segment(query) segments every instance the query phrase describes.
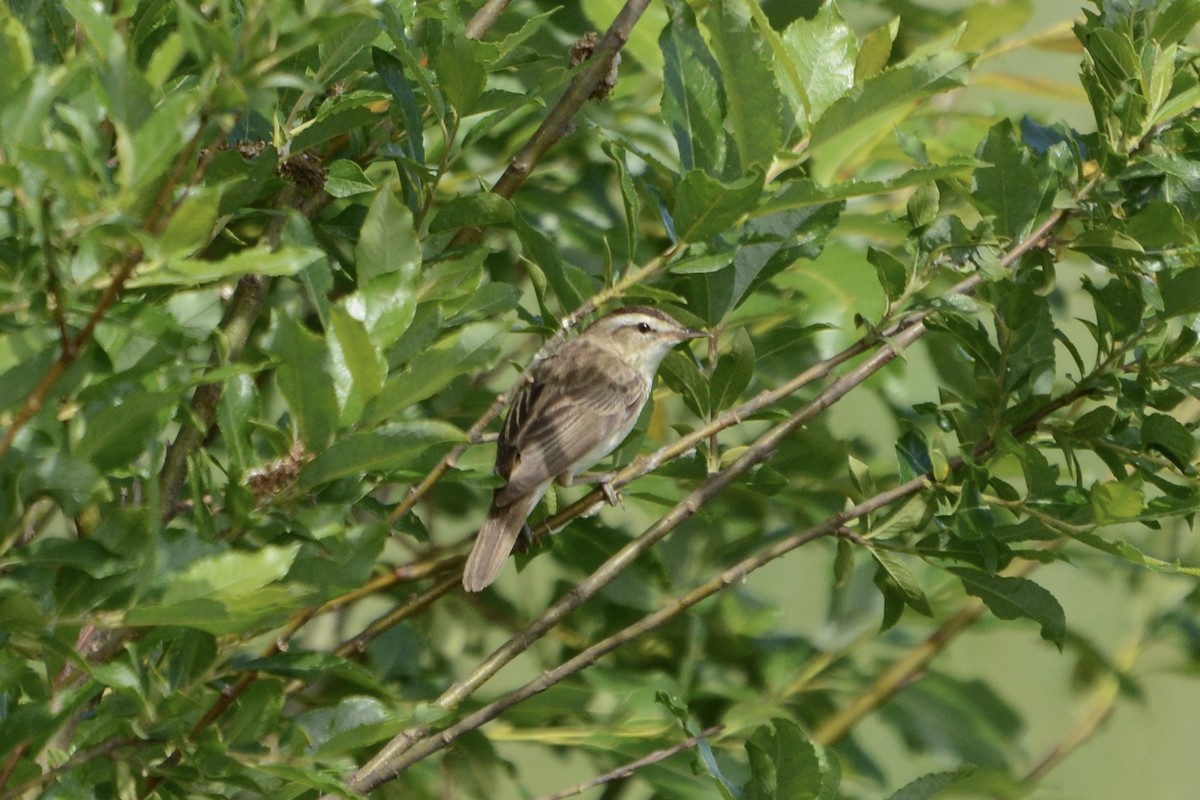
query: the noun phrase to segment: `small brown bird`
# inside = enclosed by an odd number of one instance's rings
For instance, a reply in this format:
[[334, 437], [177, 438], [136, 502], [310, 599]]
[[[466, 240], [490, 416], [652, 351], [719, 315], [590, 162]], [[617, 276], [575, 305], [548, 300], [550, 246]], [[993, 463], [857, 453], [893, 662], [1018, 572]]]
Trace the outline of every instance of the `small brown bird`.
[[657, 369], [670, 350], [682, 342], [707, 335], [687, 328], [661, 310], [643, 306], [628, 306], [605, 315], [577, 337], [560, 345], [534, 366], [528, 380], [512, 404], [499, 435], [495, 470], [507, 483], [494, 492], [488, 514], [468, 558], [463, 575], [464, 589], [476, 593], [489, 585], [498, 577], [529, 515], [554, 479], [568, 486], [577, 475], [613, 451], [630, 432], [650, 395]]

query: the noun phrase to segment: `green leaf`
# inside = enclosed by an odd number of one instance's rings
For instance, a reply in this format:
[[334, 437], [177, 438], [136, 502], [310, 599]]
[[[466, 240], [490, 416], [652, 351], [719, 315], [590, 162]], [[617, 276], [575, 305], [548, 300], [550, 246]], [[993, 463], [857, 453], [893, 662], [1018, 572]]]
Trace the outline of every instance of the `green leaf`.
[[164, 604], [196, 600], [210, 600], [222, 602], [236, 601], [270, 584], [280, 580], [286, 575], [300, 549], [299, 543], [285, 546], [266, 545], [250, 551], [230, 551], [199, 560], [180, 573], [171, 577], [162, 599]]
[[1159, 279], [1164, 306], [1164, 312], [1167, 317], [1185, 316], [1200, 313], [1200, 267], [1190, 267], [1176, 272], [1161, 275]]
[[545, 235], [518, 217], [515, 226], [522, 245], [524, 255], [542, 272], [552, 288], [563, 310], [571, 311], [581, 306], [585, 298], [591, 295], [595, 289], [591, 278], [579, 268], [565, 261], [558, 246]]
[[1187, 471], [1190, 467], [1191, 461], [1196, 450], [1196, 441], [1194, 435], [1186, 427], [1173, 417], [1163, 414], [1151, 414], [1145, 418], [1141, 431], [1143, 447], [1156, 450], [1163, 454], [1181, 471]]
[[1142, 513], [1144, 506], [1143, 492], [1140, 484], [1132, 480], [1098, 482], [1091, 488], [1090, 499], [1096, 524], [1101, 526], [1136, 518]]
[[412, 160], [418, 164], [424, 164], [425, 160], [423, 119], [414, 89], [404, 73], [402, 64], [395, 56], [378, 48], [373, 48], [372, 53], [375, 69], [386, 86], [399, 103], [400, 115], [406, 134], [404, 145]]
[[762, 726], [746, 741], [745, 746], [751, 767], [751, 777], [743, 790], [743, 800], [822, 800], [836, 797], [840, 775], [835, 763], [830, 761], [825, 750], [811, 742], [795, 722], [782, 718], [774, 718], [769, 726]]
[[1024, 617], [1037, 622], [1041, 627], [1041, 637], [1055, 644], [1061, 651], [1066, 635], [1065, 616], [1062, 607], [1053, 595], [1035, 583], [1024, 578], [997, 576], [969, 568], [955, 567], [947, 570], [960, 579], [967, 593], [980, 598], [994, 615], [1001, 619], [1010, 620]]
[[346, 159], [338, 159], [330, 165], [324, 185], [324, 190], [333, 197], [344, 198], [371, 191], [376, 188], [356, 162]]
[[389, 186], [383, 186], [376, 194], [361, 228], [359, 240], [354, 252], [359, 286], [363, 286], [375, 278], [392, 273], [400, 273], [412, 280], [419, 269], [422, 261], [420, 245], [414, 228], [412, 214], [396, 197]]
[[714, 53], [720, 68], [726, 102], [726, 122], [730, 127], [739, 158], [735, 174], [743, 174], [755, 167], [765, 167], [771, 163], [783, 142], [782, 122], [785, 105], [767, 55], [763, 51], [762, 42], [742, 12], [744, 0], [720, 0], [708, 7], [705, 19]]
[[197, 99], [189, 92], [182, 92], [168, 97], [157, 106], [146, 120], [135, 128], [127, 128], [122, 124], [117, 124], [118, 132], [116, 148], [119, 159], [117, 174], [120, 185], [130, 193], [130, 199], [139, 198], [139, 193], [166, 177], [172, 163], [193, 136], [199, 123], [194, 109]]
[[516, 217], [515, 207], [510, 200], [489, 192], [483, 192], [455, 198], [441, 207], [437, 214], [429, 224], [429, 233], [437, 233], [469, 227], [485, 227], [511, 224]]
[[937, 93], [960, 86], [965, 80], [972, 57], [954, 52], [943, 52], [921, 59], [915, 63], [889, 69], [871, 78], [832, 104], [814, 126], [809, 149], [814, 163], [813, 178], [820, 184], [831, 184], [838, 173], [852, 158], [859, 157], [870, 142], [889, 134], [894, 124], [907, 115], [914, 105]]
[[702, 242], [724, 233], [741, 217], [754, 208], [762, 190], [763, 180], [761, 173], [754, 173], [732, 182], [722, 182], [697, 169], [686, 173], [676, 187], [673, 219], [676, 235], [681, 242]]
[[975, 173], [975, 200], [982, 208], [995, 216], [997, 231], [1012, 240], [1020, 239], [1030, 231], [1038, 217], [1050, 209], [1056, 189], [1051, 179], [1051, 171], [1045, 160], [1035, 155], [1020, 143], [1018, 133], [1012, 122], [1006, 120], [995, 125], [979, 148], [977, 157], [990, 165], [979, 169]]
[[364, 414], [363, 425], [372, 426], [397, 414], [401, 411], [440, 392], [455, 379], [492, 364], [499, 351], [502, 328], [486, 321], [467, 325], [423, 351], [411, 361], [407, 370], [390, 376], [380, 394], [368, 407]]
[[244, 747], [257, 744], [267, 735], [278, 729], [284, 704], [284, 684], [280, 681], [260, 678], [252, 683], [238, 696], [229, 719], [225, 724], [223, 734], [234, 747]]
[[299, 477], [300, 489], [308, 489], [343, 478], [368, 474], [383, 475], [394, 469], [406, 466], [417, 456], [430, 447], [448, 443], [460, 443], [466, 441], [465, 433], [449, 423], [428, 420], [388, 425], [375, 430], [355, 433], [339, 440], [306, 466]]
[[352, 425], [359, 417], [365, 404], [375, 397], [381, 389], [386, 376], [387, 366], [382, 354], [368, 333], [363, 323], [353, 317], [341, 306], [333, 306], [330, 311], [329, 330], [326, 338], [329, 349], [331, 371], [339, 405], [342, 410], [339, 423], [343, 426]]
[[709, 382], [709, 412], [715, 413], [732, 406], [749, 384], [754, 373], [755, 355], [753, 344], [745, 328], [736, 328], [733, 333], [730, 351], [721, 356]]
[[915, 577], [897, 556], [890, 552], [872, 547], [870, 551], [879, 566], [879, 578], [899, 590], [904, 600], [905, 604], [922, 615], [932, 617], [933, 611], [923, 590]]
[[330, 368], [329, 352], [324, 339], [305, 328], [291, 316], [279, 316], [275, 334], [269, 350], [281, 362], [275, 374], [277, 383], [299, 432], [300, 436], [309, 452], [321, 452], [332, 438], [338, 419], [338, 403]]
[[316, 247], [282, 247], [272, 252], [257, 248], [242, 250], [221, 260], [213, 261], [186, 258], [170, 261], [154, 269], [139, 273], [128, 283], [134, 287], [181, 285], [191, 286], [211, 282], [228, 280], [250, 274], [274, 276], [291, 276], [312, 265], [325, 255]]
[[709, 389], [706, 377], [702, 375], [693, 359], [679, 351], [672, 351], [663, 361], [659, 371], [667, 385], [684, 400], [685, 404], [696, 416], [703, 418], [708, 416]]
[[483, 93], [487, 79], [486, 69], [477, 57], [471, 41], [459, 30], [447, 30], [440, 44], [430, 55], [430, 63], [438, 77], [438, 86], [460, 116], [466, 116]]
[[162, 234], [153, 240], [148, 251], [153, 253], [154, 257], [166, 260], [193, 255], [210, 241], [218, 217], [221, 198], [221, 189], [199, 188], [188, 193], [176, 211], [170, 218]]
[[175, 393], [146, 393], [131, 396], [101, 411], [88, 421], [86, 429], [78, 445], [77, 454], [90, 462], [101, 471], [108, 472], [128, 465], [139, 456], [160, 433], [168, 412], [179, 399]]
[[725, 107], [719, 68], [701, 35], [691, 8], [681, 0], [674, 0], [667, 4], [671, 20], [663, 30], [659, 40], [664, 59], [663, 92], [660, 109], [663, 119], [674, 137], [679, 151], [681, 167], [685, 171], [699, 169], [715, 176], [723, 173], [725, 161], [725, 135], [722, 125]]
[[791, 23], [781, 37], [790, 60], [795, 65], [806, 103], [797, 104], [797, 108], [806, 108], [811, 123], [819, 119], [827, 108], [843, 96], [854, 86], [856, 62], [859, 56], [858, 39], [841, 14], [835, 3], [822, 3], [811, 19], [799, 18]]
[[889, 797], [888, 800], [929, 800], [939, 795], [944, 790], [960, 782], [975, 772], [975, 766], [964, 766], [952, 772], [944, 772], [927, 774], [910, 782]]
[[867, 259], [875, 268], [880, 283], [889, 302], [893, 303], [903, 297], [908, 285], [909, 271], [905, 264], [888, 252], [872, 247], [868, 247], [867, 254]]
[[31, 43], [28, 34], [17, 19], [6, 8], [0, 11], [0, 97], [11, 97], [19, 84], [32, 69], [34, 61]]

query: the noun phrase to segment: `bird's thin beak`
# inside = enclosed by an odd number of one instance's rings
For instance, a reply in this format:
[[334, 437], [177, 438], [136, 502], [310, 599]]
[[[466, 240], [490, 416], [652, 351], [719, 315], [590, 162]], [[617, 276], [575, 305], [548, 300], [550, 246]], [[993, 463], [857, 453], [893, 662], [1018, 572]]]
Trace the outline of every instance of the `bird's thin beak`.
[[681, 341], [690, 340], [700, 338], [711, 338], [711, 333], [689, 329], [685, 329], [678, 334]]

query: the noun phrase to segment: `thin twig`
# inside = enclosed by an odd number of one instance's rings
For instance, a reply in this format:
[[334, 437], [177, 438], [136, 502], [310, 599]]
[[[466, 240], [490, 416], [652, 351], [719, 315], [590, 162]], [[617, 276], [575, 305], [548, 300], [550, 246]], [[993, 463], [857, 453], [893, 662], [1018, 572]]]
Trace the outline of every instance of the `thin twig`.
[[644, 757], [623, 765], [590, 780], [549, 795], [542, 796], [539, 800], [561, 800], [581, 794], [589, 789], [617, 780], [632, 777], [638, 769], [667, 759], [698, 744], [702, 740], [710, 738], [723, 730], [725, 725], [714, 725], [697, 734], [686, 739], [673, 746], [658, 750]]
[[488, 0], [475, 13], [465, 27], [465, 34], [467, 38], [480, 40], [495, 23], [512, 0]]
[[[582, 70], [572, 80], [565, 93], [521, 150], [517, 153], [491, 190], [495, 194], [505, 198], [512, 198], [548, 150], [572, 130], [572, 118], [593, 95], [597, 88], [609, 73], [613, 60], [627, 42], [633, 27], [649, 5], [650, 0], [627, 0]], [[451, 242], [450, 248], [468, 245], [478, 241], [483, 229], [473, 226], [461, 229]]]

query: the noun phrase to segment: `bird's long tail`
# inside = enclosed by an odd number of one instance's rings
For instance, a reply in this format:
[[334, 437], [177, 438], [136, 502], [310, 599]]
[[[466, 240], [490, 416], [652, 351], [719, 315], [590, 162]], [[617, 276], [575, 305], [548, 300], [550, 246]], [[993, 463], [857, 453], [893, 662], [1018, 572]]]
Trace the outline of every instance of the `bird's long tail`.
[[476, 539], [464, 569], [463, 586], [468, 592], [478, 592], [494, 582], [503, 568], [523, 527], [528, 516], [540, 498], [541, 491], [522, 496], [506, 506], [498, 506], [494, 496], [487, 516]]

